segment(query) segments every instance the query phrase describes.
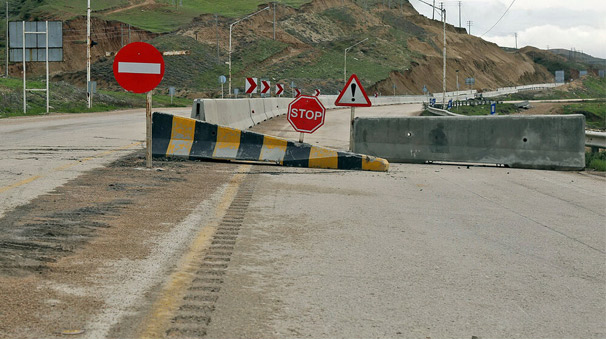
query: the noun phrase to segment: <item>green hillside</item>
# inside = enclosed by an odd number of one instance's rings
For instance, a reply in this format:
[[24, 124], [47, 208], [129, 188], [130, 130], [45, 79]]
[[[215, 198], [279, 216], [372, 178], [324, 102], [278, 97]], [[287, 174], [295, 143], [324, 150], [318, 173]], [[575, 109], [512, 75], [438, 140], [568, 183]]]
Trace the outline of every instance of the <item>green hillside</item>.
[[[261, 4], [268, 4], [268, 0], [232, 0], [228, 1], [206, 0], [155, 0], [152, 4], [146, 5], [145, 1], [111, 0], [91, 0], [92, 16], [107, 20], [117, 20], [150, 31], [160, 33], [173, 31], [183, 25], [188, 24], [196, 17], [202, 14], [217, 14], [224, 17], [231, 18], [239, 17], [255, 11]], [[33, 18], [44, 18], [50, 16], [57, 19], [67, 20], [79, 16], [86, 15], [87, 0], [17, 0], [11, 2], [11, 16], [27, 20]], [[281, 0], [282, 5], [297, 7], [311, 0]], [[134, 4], [140, 6], [114, 13], [110, 13], [117, 9], [129, 7]]]

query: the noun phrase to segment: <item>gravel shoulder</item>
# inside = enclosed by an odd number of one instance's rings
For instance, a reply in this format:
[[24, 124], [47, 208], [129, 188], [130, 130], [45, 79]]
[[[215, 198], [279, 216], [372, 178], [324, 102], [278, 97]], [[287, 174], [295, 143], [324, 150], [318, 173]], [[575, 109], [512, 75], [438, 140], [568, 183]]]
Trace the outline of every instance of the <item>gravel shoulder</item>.
[[[211, 217], [205, 215], [205, 207], [210, 207], [238, 165], [227, 163], [178, 162], [155, 161], [153, 170], [146, 170], [142, 151], [119, 159], [108, 166], [87, 172], [62, 186], [6, 213], [0, 221], [0, 300], [4, 302], [0, 307], [0, 338], [59, 338], [75, 332], [78, 337], [102, 338], [120, 330], [111, 329], [121, 316], [135, 323], [146, 306], [153, 298], [148, 292], [158, 285], [189, 246], [191, 236], [200, 224], [184, 228], [180, 222], [197, 209], [200, 221]], [[119, 326], [129, 330], [133, 325], [123, 323]]]

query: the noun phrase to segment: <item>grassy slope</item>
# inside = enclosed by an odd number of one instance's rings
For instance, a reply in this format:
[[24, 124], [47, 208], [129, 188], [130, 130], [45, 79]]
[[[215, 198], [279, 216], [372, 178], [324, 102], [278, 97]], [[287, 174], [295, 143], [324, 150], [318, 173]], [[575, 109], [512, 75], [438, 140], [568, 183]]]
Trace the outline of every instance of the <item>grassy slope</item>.
[[[103, 10], [128, 6], [128, 0], [93, 0], [91, 4], [93, 15], [104, 19], [120, 21], [150, 31], [160, 33], [173, 31], [183, 25], [190, 23], [192, 19], [202, 14], [216, 14], [226, 17], [233, 18], [240, 17], [255, 11], [259, 5], [268, 3], [268, 0], [233, 0], [225, 1], [209, 0], [156, 0], [158, 7], [151, 11], [135, 8], [112, 14], [103, 14]], [[86, 1], [60, 0], [46, 0], [44, 5], [37, 7], [35, 11], [36, 15], [47, 13], [59, 14], [63, 19], [67, 19], [86, 14]], [[297, 7], [311, 0], [283, 0], [281, 4]], [[172, 6], [173, 2], [178, 5], [182, 1], [183, 6]]]

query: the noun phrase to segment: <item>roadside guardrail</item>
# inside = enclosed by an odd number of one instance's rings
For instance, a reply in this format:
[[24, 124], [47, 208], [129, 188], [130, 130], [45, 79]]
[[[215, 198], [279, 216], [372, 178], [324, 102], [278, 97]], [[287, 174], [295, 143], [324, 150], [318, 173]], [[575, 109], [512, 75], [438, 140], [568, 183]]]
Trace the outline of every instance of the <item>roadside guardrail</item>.
[[606, 149], [606, 132], [586, 131], [585, 134], [586, 138], [585, 145], [591, 147], [593, 152], [597, 152], [600, 148], [602, 149]]

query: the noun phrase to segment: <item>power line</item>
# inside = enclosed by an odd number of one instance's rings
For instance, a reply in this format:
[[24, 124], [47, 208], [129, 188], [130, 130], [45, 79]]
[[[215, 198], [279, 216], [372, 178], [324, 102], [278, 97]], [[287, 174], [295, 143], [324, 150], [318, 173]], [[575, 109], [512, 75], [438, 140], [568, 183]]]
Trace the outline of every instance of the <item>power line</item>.
[[513, 0], [512, 2], [503, 14], [493, 26], [487, 31], [480, 36], [481, 37], [482, 37], [493, 29], [503, 18], [507, 13], [511, 7], [512, 7], [516, 0]]

